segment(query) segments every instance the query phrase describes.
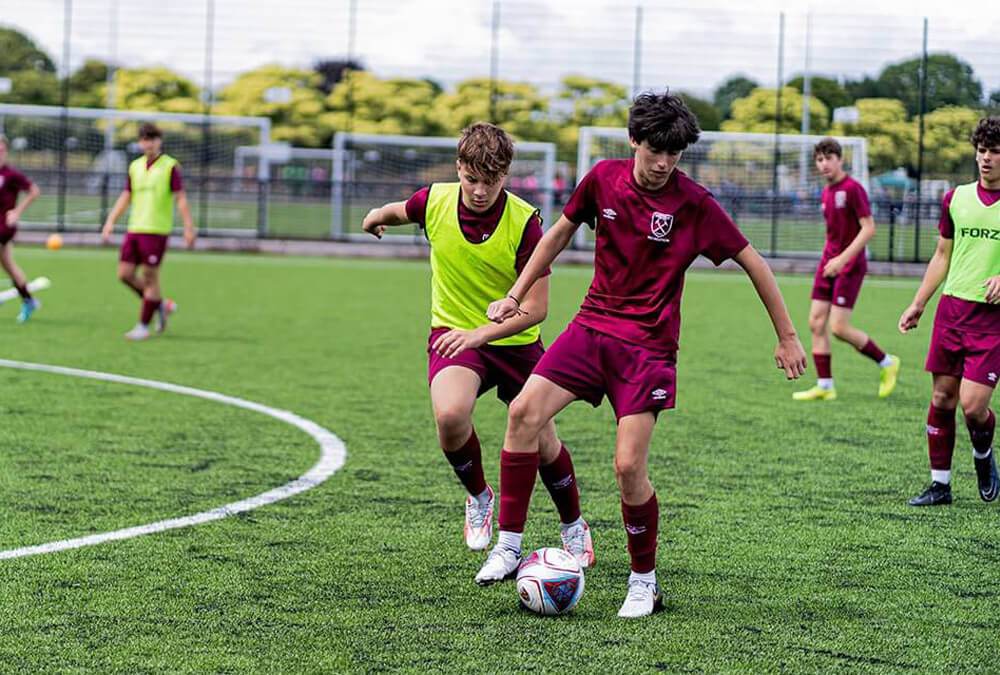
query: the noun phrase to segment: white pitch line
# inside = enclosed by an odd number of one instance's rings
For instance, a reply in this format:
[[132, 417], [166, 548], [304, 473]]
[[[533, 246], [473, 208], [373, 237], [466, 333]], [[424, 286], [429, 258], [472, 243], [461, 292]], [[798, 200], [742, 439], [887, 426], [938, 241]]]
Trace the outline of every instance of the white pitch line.
[[321, 450], [320, 458], [312, 468], [300, 477], [286, 484], [255, 496], [192, 515], [83, 537], [0, 551], [0, 560], [57, 552], [201, 524], [274, 503], [315, 487], [322, 483], [343, 466], [346, 456], [345, 444], [330, 431], [311, 421], [288, 411], [280, 410], [257, 403], [209, 391], [157, 381], [86, 370], [0, 359], [0, 367], [46, 372], [140, 386], [202, 398], [243, 408], [264, 414], [299, 428], [318, 442]]

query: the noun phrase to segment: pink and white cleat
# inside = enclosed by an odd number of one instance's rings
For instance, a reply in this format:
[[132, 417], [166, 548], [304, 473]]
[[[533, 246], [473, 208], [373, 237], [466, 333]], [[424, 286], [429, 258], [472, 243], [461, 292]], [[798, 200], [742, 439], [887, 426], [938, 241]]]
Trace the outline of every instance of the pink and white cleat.
[[581, 519], [576, 523], [569, 526], [562, 526], [560, 534], [563, 544], [563, 548], [575, 558], [582, 568], [586, 569], [594, 565], [595, 559], [593, 544], [590, 529], [586, 522]]
[[474, 497], [468, 496], [466, 502], [466, 511], [464, 527], [464, 536], [466, 544], [470, 549], [475, 551], [484, 550], [488, 547], [492, 536], [492, 522], [495, 505], [495, 495], [491, 488], [487, 487], [489, 497], [486, 503], [482, 504]]

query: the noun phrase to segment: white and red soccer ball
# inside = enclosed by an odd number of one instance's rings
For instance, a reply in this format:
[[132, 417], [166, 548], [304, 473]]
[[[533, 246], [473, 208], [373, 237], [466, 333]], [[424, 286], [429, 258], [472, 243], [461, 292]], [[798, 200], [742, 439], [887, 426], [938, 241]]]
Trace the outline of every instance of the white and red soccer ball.
[[530, 554], [519, 567], [516, 582], [517, 591], [522, 605], [539, 615], [552, 616], [569, 612], [578, 602], [584, 589], [584, 573], [576, 559], [565, 550], [554, 548], [541, 548]]

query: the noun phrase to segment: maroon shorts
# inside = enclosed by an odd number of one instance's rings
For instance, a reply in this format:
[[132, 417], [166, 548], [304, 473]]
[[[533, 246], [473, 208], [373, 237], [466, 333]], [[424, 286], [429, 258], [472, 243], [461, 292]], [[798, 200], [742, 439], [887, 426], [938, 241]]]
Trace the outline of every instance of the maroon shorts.
[[676, 385], [676, 354], [657, 352], [598, 332], [572, 322], [550, 347], [536, 367], [534, 373], [567, 390], [596, 407], [607, 396], [618, 418], [649, 411], [656, 412], [675, 407]]
[[119, 261], [153, 267], [158, 267], [161, 263], [167, 248], [168, 236], [156, 234], [127, 232], [121, 247]]
[[973, 381], [992, 388], [996, 387], [997, 379], [1000, 374], [1000, 334], [985, 333], [962, 330], [939, 324], [936, 316], [925, 368], [928, 372], [948, 375]]
[[528, 377], [545, 351], [541, 340], [528, 345], [502, 346], [485, 345], [477, 349], [467, 349], [455, 357], [449, 358], [443, 357], [431, 348], [435, 340], [451, 329], [441, 327], [432, 329], [428, 341], [428, 384], [432, 382], [437, 373], [449, 366], [462, 366], [477, 373], [481, 381], [478, 397], [493, 387], [497, 386], [497, 397], [508, 404], [519, 394]]
[[8, 226], [4, 224], [0, 224], [0, 245], [5, 245], [11, 242], [15, 238], [17, 231], [17, 226]]
[[823, 277], [823, 269], [829, 259], [823, 256], [815, 274], [811, 299], [830, 302], [835, 305], [850, 309], [854, 307], [867, 271], [867, 261], [860, 261], [847, 271], [843, 271], [836, 277]]

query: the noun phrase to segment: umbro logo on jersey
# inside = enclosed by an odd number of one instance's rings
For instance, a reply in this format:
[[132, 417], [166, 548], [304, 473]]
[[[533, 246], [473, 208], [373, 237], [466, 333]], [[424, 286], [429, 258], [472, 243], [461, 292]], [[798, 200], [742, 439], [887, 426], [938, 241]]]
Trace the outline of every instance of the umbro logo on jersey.
[[655, 241], [667, 243], [670, 241], [667, 237], [672, 228], [674, 218], [672, 214], [667, 214], [659, 212], [654, 212], [651, 217], [651, 221], [650, 225], [652, 236], [648, 236], [648, 239]]
[[667, 391], [661, 388], [658, 388], [652, 392], [652, 397], [656, 400], [665, 400], [667, 395]]
[[602, 212], [603, 217], [609, 220], [616, 220], [617, 214], [613, 209], [609, 208], [605, 208]]

